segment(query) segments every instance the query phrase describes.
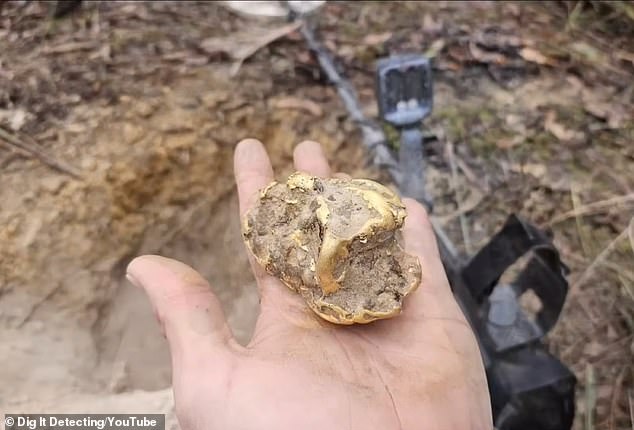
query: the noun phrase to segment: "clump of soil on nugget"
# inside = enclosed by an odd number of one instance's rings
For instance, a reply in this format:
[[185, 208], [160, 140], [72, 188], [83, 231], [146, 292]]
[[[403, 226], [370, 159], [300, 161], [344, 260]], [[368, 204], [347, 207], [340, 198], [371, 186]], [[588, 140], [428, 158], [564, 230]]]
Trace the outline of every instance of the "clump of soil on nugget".
[[418, 259], [404, 252], [399, 243], [398, 234], [406, 215], [405, 208], [399, 198], [387, 188], [370, 180], [321, 179], [302, 173], [295, 173], [284, 183], [273, 182], [264, 189], [256, 206], [248, 212], [243, 222], [243, 233], [246, 242], [258, 261], [266, 270], [302, 296], [310, 308], [325, 320], [341, 324], [366, 323], [400, 314], [404, 298], [420, 284], [421, 272]]

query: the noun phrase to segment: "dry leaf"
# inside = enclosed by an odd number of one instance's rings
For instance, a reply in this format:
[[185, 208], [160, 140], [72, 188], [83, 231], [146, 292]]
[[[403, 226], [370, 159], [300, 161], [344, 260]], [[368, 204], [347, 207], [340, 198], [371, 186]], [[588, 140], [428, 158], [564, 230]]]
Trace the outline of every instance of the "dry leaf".
[[491, 63], [501, 65], [507, 63], [507, 58], [503, 55], [499, 53], [495, 52], [490, 52], [479, 48], [475, 42], [471, 41], [469, 44], [469, 50], [471, 55], [474, 59], [483, 63], [487, 64]]
[[553, 60], [547, 57], [537, 50], [533, 48], [525, 47], [520, 50], [519, 54], [524, 60], [538, 64], [543, 65], [553, 65]]
[[547, 167], [543, 164], [535, 163], [526, 163], [521, 166], [521, 171], [530, 175], [538, 179], [542, 178], [546, 175], [547, 171]]
[[529, 163], [521, 164], [517, 163], [513, 163], [509, 165], [509, 170], [518, 173], [531, 175], [537, 179], [541, 179], [545, 177], [548, 172], [546, 165], [539, 163]]
[[79, 134], [84, 133], [87, 131], [87, 127], [83, 124], [79, 123], [71, 123], [73, 124], [68, 124], [64, 126], [64, 130], [70, 133]]
[[356, 54], [358, 49], [356, 46], [348, 45], [344, 45], [339, 48], [337, 53], [341, 58], [346, 59], [350, 59], [354, 58]]
[[89, 57], [92, 60], [100, 59], [107, 63], [111, 62], [112, 60], [111, 53], [112, 53], [110, 44], [107, 43], [102, 45], [100, 49], [96, 51], [91, 53]]
[[527, 136], [527, 131], [526, 127], [525, 118], [517, 114], [510, 113], [505, 116], [505, 122], [509, 129], [518, 134], [522, 136]]
[[430, 58], [434, 58], [435, 57], [442, 51], [445, 46], [445, 40], [443, 39], [438, 39], [433, 42], [425, 53], [426, 56]]
[[422, 29], [423, 33], [440, 33], [443, 29], [443, 22], [440, 20], [435, 20], [430, 13], [426, 13], [423, 18]]
[[458, 63], [453, 61], [448, 60], [444, 60], [441, 56], [436, 65], [436, 67], [440, 70], [446, 70], [456, 72], [460, 72], [458, 71], [462, 70], [462, 66]]
[[216, 108], [219, 104], [227, 101], [231, 98], [231, 94], [229, 91], [219, 90], [214, 90], [200, 96], [200, 99], [204, 106], [208, 108]]
[[175, 51], [166, 53], [162, 55], [162, 58], [167, 61], [182, 61], [192, 55], [191, 52], [184, 50], [180, 51]]
[[582, 92], [583, 107], [586, 112], [600, 119], [605, 120], [609, 127], [613, 129], [618, 129], [624, 126], [625, 122], [633, 115], [620, 105], [604, 98], [586, 89], [585, 88]]
[[582, 41], [577, 41], [570, 45], [572, 51], [578, 54], [586, 60], [595, 63], [600, 63], [605, 61], [605, 55], [600, 51], [596, 48]]
[[594, 357], [598, 357], [599, 355], [605, 351], [603, 347], [600, 343], [595, 340], [591, 340], [593, 341], [586, 343], [586, 344], [583, 349], [584, 354], [594, 358]]
[[0, 109], [0, 123], [6, 123], [11, 130], [15, 131], [19, 131], [24, 125], [27, 121], [32, 115], [22, 109], [6, 110]]
[[514, 137], [510, 138], [502, 138], [497, 141], [496, 142], [496, 146], [500, 149], [509, 149], [517, 146], [521, 144], [525, 141], [524, 137], [520, 135], [515, 135]]
[[583, 133], [568, 129], [562, 124], [557, 122], [557, 116], [555, 112], [551, 110], [547, 113], [545, 118], [544, 125], [545, 130], [549, 132], [555, 136], [558, 140], [563, 141], [571, 141], [577, 139], [581, 139], [585, 136]]
[[242, 63], [260, 49], [291, 32], [296, 30], [301, 26], [301, 22], [296, 22], [281, 27], [269, 28], [248, 27], [245, 31], [233, 33], [226, 36], [207, 38], [200, 42], [200, 48], [205, 52], [211, 55], [225, 54], [231, 59], [235, 61], [231, 71], [232, 76], [236, 74]]
[[518, 17], [521, 15], [521, 10], [519, 5], [518, 4], [507, 2], [509, 3], [504, 3], [505, 8], [510, 12], [513, 16]]
[[523, 43], [522, 38], [514, 34], [511, 34], [507, 32], [501, 32], [494, 28], [490, 28], [479, 31], [473, 36], [473, 41], [482, 46], [488, 49], [493, 50], [505, 51], [509, 48], [519, 48]]
[[363, 44], [368, 45], [381, 45], [388, 41], [392, 36], [392, 32], [384, 32], [386, 33], [370, 34], [365, 36], [363, 40]]
[[301, 110], [309, 113], [314, 116], [319, 117], [323, 116], [323, 112], [322, 108], [318, 104], [311, 100], [294, 97], [284, 97], [272, 100], [271, 105], [273, 108], [280, 109], [286, 109]]
[[621, 60], [626, 61], [627, 61], [633, 64], [634, 64], [634, 54], [631, 53], [623, 50], [616, 50], [613, 54]]

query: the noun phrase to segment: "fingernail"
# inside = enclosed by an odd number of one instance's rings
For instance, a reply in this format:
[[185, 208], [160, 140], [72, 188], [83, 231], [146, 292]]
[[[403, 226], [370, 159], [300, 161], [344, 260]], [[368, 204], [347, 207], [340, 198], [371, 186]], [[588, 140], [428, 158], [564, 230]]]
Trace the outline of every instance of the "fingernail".
[[246, 138], [239, 142], [238, 143], [234, 151], [241, 156], [248, 156], [257, 148], [259, 149], [261, 146], [261, 142], [255, 139], [251, 138]]
[[132, 285], [133, 285], [138, 288], [142, 288], [142, 284], [130, 273], [129, 272], [125, 275], [127, 279]]

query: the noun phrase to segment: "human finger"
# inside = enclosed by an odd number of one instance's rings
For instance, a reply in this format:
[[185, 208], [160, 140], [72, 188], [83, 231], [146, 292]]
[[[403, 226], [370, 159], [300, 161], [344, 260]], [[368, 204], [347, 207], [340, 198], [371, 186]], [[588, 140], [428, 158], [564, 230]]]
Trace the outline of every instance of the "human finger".
[[127, 277], [133, 284], [144, 289], [164, 330], [169, 346], [174, 368], [194, 368], [199, 364], [202, 357], [224, 361], [231, 353], [232, 348], [237, 346], [226, 320], [219, 301], [206, 281], [191, 267], [174, 260], [154, 255], [146, 255], [134, 259], [127, 267]]
[[319, 143], [312, 141], [303, 141], [295, 148], [293, 156], [296, 170], [305, 172], [315, 176], [325, 178], [330, 177], [331, 173], [330, 167], [322, 147]]
[[274, 179], [272, 167], [267, 153], [262, 143], [254, 139], [246, 139], [238, 143], [234, 153], [234, 173], [237, 185], [240, 205], [240, 216], [243, 216], [249, 208], [253, 206], [257, 200], [259, 191], [267, 185]]

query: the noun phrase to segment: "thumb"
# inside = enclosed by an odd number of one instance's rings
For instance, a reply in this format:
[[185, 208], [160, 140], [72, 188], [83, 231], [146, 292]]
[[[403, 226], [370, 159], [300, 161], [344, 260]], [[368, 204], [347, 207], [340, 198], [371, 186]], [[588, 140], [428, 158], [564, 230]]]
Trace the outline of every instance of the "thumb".
[[222, 361], [228, 357], [237, 345], [227, 324], [219, 302], [206, 281], [194, 270], [181, 262], [154, 255], [136, 257], [127, 267], [127, 277], [134, 285], [144, 289], [150, 300], [169, 344], [173, 369], [176, 374], [182, 371], [199, 369], [213, 361]]

